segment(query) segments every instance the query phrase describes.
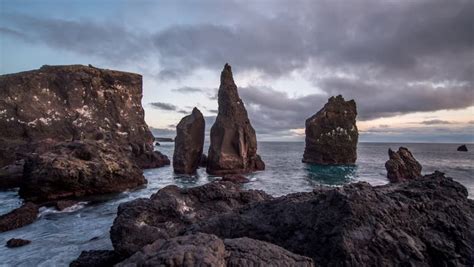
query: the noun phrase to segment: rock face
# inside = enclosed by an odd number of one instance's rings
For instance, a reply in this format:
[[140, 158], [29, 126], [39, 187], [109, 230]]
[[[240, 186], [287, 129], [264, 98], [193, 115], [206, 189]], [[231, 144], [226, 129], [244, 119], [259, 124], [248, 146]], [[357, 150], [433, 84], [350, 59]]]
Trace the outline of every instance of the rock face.
[[466, 145], [462, 145], [458, 147], [457, 150], [457, 151], [466, 152], [468, 151], [468, 149]]
[[[218, 260], [215, 253], [222, 250], [219, 244], [207, 254], [207, 248], [220, 240], [208, 235], [208, 246], [199, 244], [200, 238], [190, 239], [192, 235], [209, 234], [224, 240], [224, 247], [232, 256], [233, 250], [245, 254], [245, 249], [230, 249], [233, 243], [252, 251], [252, 245], [234, 239], [247, 238], [271, 243], [293, 253], [312, 258], [317, 265], [326, 266], [472, 266], [474, 211], [474, 202], [467, 198], [467, 190], [461, 185], [439, 172], [429, 175], [402, 183], [396, 183], [374, 187], [364, 182], [347, 185], [341, 188], [320, 187], [311, 192], [292, 194], [276, 198], [266, 196], [263, 192], [242, 190], [236, 185], [225, 182], [216, 182], [190, 189], [181, 189], [171, 186], [162, 189], [150, 199], [142, 199], [122, 204], [111, 231], [111, 236], [116, 252], [129, 255], [141, 251], [131, 258], [133, 263], [148, 262], [155, 263], [165, 259], [182, 259], [183, 252], [188, 251], [193, 262], [203, 259], [203, 254]], [[194, 240], [187, 248], [184, 240]], [[152, 246], [140, 249], [148, 243]], [[257, 244], [262, 250], [266, 246]]]
[[23, 173], [24, 160], [20, 160], [1, 168], [0, 169], [0, 190], [5, 189], [17, 187], [19, 187], [21, 183], [21, 180]]
[[248, 204], [272, 198], [262, 191], [249, 190], [247, 191], [241, 190], [240, 185], [230, 182], [212, 182], [202, 186], [186, 189], [181, 189], [173, 185], [167, 186], [160, 190], [149, 199], [137, 199], [120, 205], [118, 209], [118, 214], [111, 229], [111, 238], [115, 251], [124, 255], [130, 255], [138, 251], [145, 245], [150, 244], [159, 239], [168, 239], [176, 236], [186, 229], [186, 227], [202, 219], [208, 218], [214, 215], [230, 211]]
[[392, 182], [400, 182], [406, 180], [418, 178], [422, 176], [421, 173], [422, 167], [420, 163], [415, 159], [410, 151], [406, 148], [400, 146], [399, 151], [395, 152], [390, 149], [388, 151], [389, 156], [389, 160], [385, 163], [385, 167], [387, 171], [387, 178]]
[[229, 239], [223, 240], [214, 235], [199, 233], [198, 234], [182, 236], [166, 240], [160, 239], [151, 244], [146, 246], [126, 260], [116, 265], [117, 267], [148, 266], [183, 266], [187, 267], [202, 266], [306, 266], [314, 266], [312, 260], [306, 257], [297, 255], [275, 245], [260, 241], [248, 238]]
[[218, 94], [218, 114], [215, 122], [211, 129], [210, 138], [210, 144], [208, 158], [207, 173], [219, 175], [233, 173], [245, 173], [257, 170], [262, 170], [266, 167], [258, 154], [257, 156], [257, 141], [255, 131], [251, 125], [244, 104], [238, 94], [237, 87], [234, 82], [231, 68], [227, 63], [221, 74], [221, 82]]
[[27, 245], [31, 243], [31, 241], [29, 240], [13, 238], [9, 240], [8, 240], [6, 244], [7, 247], [12, 248], [19, 247]]
[[21, 197], [30, 201], [41, 202], [78, 197], [87, 195], [107, 193], [120, 192], [126, 189], [133, 188], [146, 183], [141, 170], [133, 162], [114, 146], [111, 146], [102, 141], [91, 141], [90, 140], [59, 143], [45, 153], [30, 156], [26, 161], [24, 169], [24, 174], [21, 187], [19, 193]]
[[0, 216], [0, 232], [3, 232], [19, 228], [32, 223], [35, 221], [38, 215], [38, 206], [30, 202], [29, 202], [18, 208], [8, 213]]
[[354, 164], [357, 158], [358, 130], [356, 124], [356, 119], [357, 113], [356, 104], [354, 100], [347, 101], [340, 95], [330, 98], [323, 108], [314, 115], [306, 120], [305, 126], [306, 126], [305, 132], [306, 136], [305, 140], [306, 144], [303, 157], [303, 162], [326, 165], [329, 164]]
[[112, 266], [117, 263], [123, 260], [123, 257], [122, 257], [113, 251], [105, 250], [94, 250], [92, 251], [83, 251], [77, 259], [70, 263], [69, 267], [105, 267]]
[[190, 174], [195, 173], [199, 165], [202, 156], [204, 141], [205, 121], [201, 112], [196, 108], [194, 108], [191, 115], [186, 116], [180, 121], [176, 128], [177, 135], [175, 139], [175, 146], [173, 158], [173, 167], [175, 173], [184, 174]]
[[28, 154], [35, 151], [35, 143], [40, 143], [45, 140], [49, 140], [53, 143], [74, 140], [104, 140], [110, 144], [114, 144], [126, 149], [126, 154], [141, 167], [158, 167], [164, 165], [166, 161], [155, 160], [162, 158], [161, 154], [153, 152], [153, 137], [144, 120], [144, 111], [141, 105], [142, 91], [142, 75], [117, 71], [100, 69], [91, 66], [71, 65], [69, 66], [44, 66], [37, 70], [5, 75], [0, 75], [0, 167], [8, 165], [18, 160], [25, 159]]

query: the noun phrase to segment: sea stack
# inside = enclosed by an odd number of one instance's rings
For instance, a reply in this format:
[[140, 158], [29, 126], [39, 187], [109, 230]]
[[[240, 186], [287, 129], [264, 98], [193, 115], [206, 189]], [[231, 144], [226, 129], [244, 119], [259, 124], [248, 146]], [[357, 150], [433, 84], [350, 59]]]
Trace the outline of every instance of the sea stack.
[[385, 164], [387, 172], [387, 178], [393, 183], [418, 178], [422, 176], [421, 173], [422, 167], [420, 163], [416, 160], [412, 154], [408, 149], [404, 147], [400, 147], [396, 153], [390, 149], [388, 151], [389, 156], [389, 160]]
[[467, 152], [468, 150], [468, 149], [466, 145], [462, 145], [458, 147], [457, 150], [458, 151], [463, 152]]
[[173, 164], [174, 172], [180, 174], [193, 174], [199, 166], [202, 156], [204, 141], [205, 121], [201, 112], [195, 107], [190, 115], [183, 117], [176, 128], [177, 134], [175, 141], [175, 146], [173, 158]]
[[218, 93], [218, 114], [215, 122], [211, 129], [210, 138], [210, 146], [208, 156], [207, 172], [211, 174], [220, 175], [236, 173], [246, 173], [258, 170], [263, 170], [266, 166], [257, 153], [257, 141], [255, 131], [250, 123], [247, 112], [242, 101], [239, 96], [236, 84], [234, 83], [231, 66], [226, 63], [221, 74], [221, 82]]
[[331, 164], [354, 164], [357, 158], [358, 130], [356, 124], [356, 117], [357, 115], [356, 104], [354, 100], [347, 101], [340, 95], [330, 98], [323, 108], [314, 115], [307, 119], [305, 124], [306, 128], [305, 132], [306, 136], [305, 140], [306, 144], [302, 162], [309, 163], [326, 165]]

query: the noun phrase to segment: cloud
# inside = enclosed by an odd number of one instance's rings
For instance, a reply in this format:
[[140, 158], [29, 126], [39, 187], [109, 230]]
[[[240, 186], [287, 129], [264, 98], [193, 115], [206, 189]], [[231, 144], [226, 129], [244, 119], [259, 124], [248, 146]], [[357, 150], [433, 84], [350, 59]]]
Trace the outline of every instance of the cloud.
[[181, 88], [171, 89], [171, 91], [180, 93], [184, 94], [195, 93], [203, 92], [203, 90], [202, 88], [188, 87], [179, 87]]
[[443, 120], [435, 119], [431, 120], [428, 120], [420, 122], [420, 124], [431, 125], [449, 124], [452, 124], [452, 122]]
[[175, 111], [179, 108], [178, 107], [174, 105], [169, 103], [157, 102], [153, 102], [148, 104], [153, 107], [153, 108], [162, 110], [171, 111]]

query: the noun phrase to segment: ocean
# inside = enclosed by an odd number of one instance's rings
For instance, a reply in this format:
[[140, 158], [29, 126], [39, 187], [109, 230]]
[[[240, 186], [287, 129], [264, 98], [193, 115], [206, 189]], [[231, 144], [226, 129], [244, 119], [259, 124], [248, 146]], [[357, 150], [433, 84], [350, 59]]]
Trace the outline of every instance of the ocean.
[[[65, 211], [59, 212], [52, 208], [42, 208], [38, 220], [34, 223], [22, 228], [0, 234], [0, 266], [66, 266], [84, 250], [113, 249], [109, 237], [109, 230], [116, 215], [117, 206], [121, 203], [138, 198], [148, 197], [164, 186], [174, 184], [183, 187], [190, 187], [204, 184], [217, 178], [206, 174], [205, 169], [199, 169], [195, 176], [180, 176], [174, 174], [171, 166], [144, 171], [148, 186], [118, 194], [88, 198]], [[264, 190], [273, 195], [278, 196], [294, 192], [309, 191], [316, 185], [340, 186], [352, 182], [364, 181], [374, 185], [382, 185], [388, 183], [384, 165], [388, 157], [388, 148], [397, 149], [402, 145], [411, 150], [415, 157], [423, 166], [423, 175], [438, 170], [463, 184], [468, 190], [470, 199], [474, 197], [474, 145], [468, 144], [469, 153], [455, 151], [460, 144], [428, 144], [358, 143], [358, 159], [355, 166], [313, 166], [301, 162], [305, 142], [259, 142], [258, 152], [266, 164], [266, 170], [248, 175], [251, 180], [244, 188]], [[0, 215], [22, 205], [16, 190], [0, 192]], [[3, 244], [11, 238], [30, 239], [32, 243], [23, 247], [12, 249], [6, 248]], [[172, 158], [174, 143], [163, 143], [157, 149]]]

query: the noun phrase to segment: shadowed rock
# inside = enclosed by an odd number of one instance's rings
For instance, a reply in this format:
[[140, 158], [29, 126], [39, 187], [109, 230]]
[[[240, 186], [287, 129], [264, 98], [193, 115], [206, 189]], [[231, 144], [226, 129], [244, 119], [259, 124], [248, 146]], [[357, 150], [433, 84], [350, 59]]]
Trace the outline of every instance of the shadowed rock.
[[70, 263], [69, 267], [106, 267], [113, 266], [117, 263], [125, 259], [116, 253], [117, 252], [106, 250], [93, 250], [91, 251], [83, 251], [78, 258]]
[[468, 149], [466, 145], [462, 145], [458, 147], [457, 150], [457, 151], [466, 152], [468, 151]]
[[306, 120], [305, 126], [306, 126], [305, 132], [306, 136], [305, 140], [306, 144], [303, 157], [303, 162], [307, 163], [322, 164], [354, 164], [357, 158], [357, 153], [358, 131], [356, 124], [356, 117], [357, 115], [356, 104], [354, 100], [347, 101], [340, 95], [330, 98], [323, 108], [314, 115]]
[[19, 193], [21, 197], [34, 202], [43, 202], [68, 198], [73, 198], [88, 195], [118, 192], [145, 184], [146, 182], [140, 169], [114, 145], [104, 143], [101, 141], [76, 141], [72, 142], [59, 143], [49, 151], [38, 155], [33, 155], [27, 159], [25, 164], [24, 175]]
[[399, 151], [395, 152], [390, 149], [388, 151], [389, 156], [389, 160], [385, 163], [385, 167], [387, 171], [387, 178], [392, 182], [400, 182], [406, 180], [418, 178], [422, 176], [421, 173], [422, 167], [420, 163], [415, 159], [410, 151], [406, 148], [400, 146]]
[[0, 169], [0, 190], [18, 187], [21, 185], [21, 181], [23, 174], [24, 160], [20, 160], [1, 168]]
[[28, 201], [27, 203], [16, 209], [15, 209], [8, 213], [0, 216], [0, 232], [3, 232], [19, 228], [32, 223], [37, 219], [38, 213], [38, 206]]
[[208, 158], [207, 173], [219, 175], [233, 173], [246, 173], [258, 170], [262, 170], [266, 167], [258, 154], [257, 156], [257, 141], [255, 131], [251, 125], [243, 102], [238, 95], [237, 87], [234, 82], [230, 65], [226, 64], [221, 74], [221, 82], [218, 93], [218, 114], [215, 122], [211, 129], [210, 138], [210, 144]]
[[14, 248], [23, 246], [27, 245], [31, 243], [31, 241], [29, 240], [13, 238], [9, 240], [8, 240], [6, 244], [6, 246], [10, 248]]
[[250, 182], [250, 180], [244, 176], [239, 174], [226, 174], [228, 175], [224, 175], [221, 180], [223, 181], [227, 181], [235, 183], [246, 183]]
[[176, 128], [177, 134], [175, 140], [175, 146], [173, 158], [173, 164], [174, 172], [180, 174], [190, 174], [195, 173], [201, 160], [203, 150], [204, 140], [205, 122], [202, 113], [196, 108], [194, 108], [191, 115], [185, 116], [179, 123]]

